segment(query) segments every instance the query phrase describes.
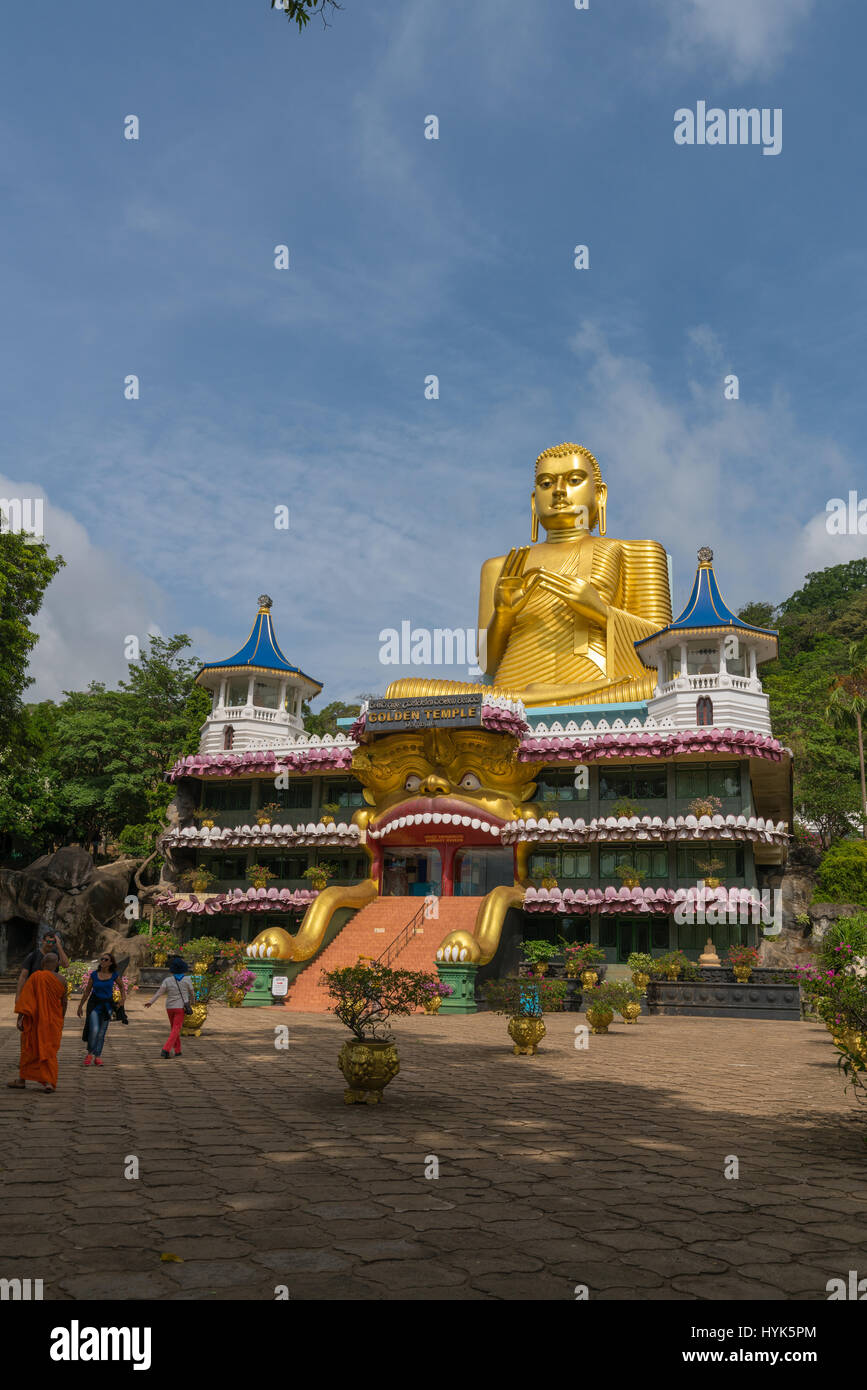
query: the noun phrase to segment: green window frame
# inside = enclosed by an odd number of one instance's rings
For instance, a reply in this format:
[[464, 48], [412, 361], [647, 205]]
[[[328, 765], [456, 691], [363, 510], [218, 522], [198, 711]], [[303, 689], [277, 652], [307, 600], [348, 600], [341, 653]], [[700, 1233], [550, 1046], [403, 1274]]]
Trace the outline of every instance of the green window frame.
[[233, 782], [229, 781], [220, 785], [202, 784], [199, 806], [208, 808], [219, 812], [245, 810], [250, 810], [252, 782]]
[[286, 788], [275, 789], [274, 795], [277, 802], [283, 809], [312, 809], [313, 803], [313, 781], [300, 780], [290, 780]]
[[599, 771], [599, 801], [615, 801], [626, 797], [641, 802], [648, 800], [666, 800], [668, 795], [667, 769], [655, 767], [642, 768], [630, 767], [601, 767]]
[[541, 870], [549, 865], [558, 880], [569, 880], [586, 879], [591, 877], [591, 854], [589, 849], [556, 846], [548, 854], [541, 848], [530, 855], [529, 865], [531, 876], [534, 870]]
[[600, 846], [599, 855], [599, 879], [617, 879], [616, 869], [617, 865], [626, 865], [644, 874], [646, 879], [657, 880], [667, 880], [669, 876], [669, 856], [667, 846], [644, 845], [640, 846], [621, 845], [617, 846]]
[[684, 765], [678, 764], [676, 768], [676, 796], [681, 799], [709, 796], [716, 796], [722, 801], [740, 801], [741, 795], [740, 769], [738, 764], [706, 764]]
[[326, 794], [323, 800], [323, 804], [336, 804], [342, 809], [356, 809], [364, 805], [363, 789], [360, 784], [352, 782], [326, 783]]
[[537, 780], [537, 789], [533, 799], [545, 805], [589, 800], [590, 794], [589, 786], [581, 789], [575, 785], [575, 771], [565, 772], [561, 770], [544, 769]]
[[696, 842], [688, 845], [678, 845], [677, 850], [677, 878], [682, 879], [689, 879], [697, 882], [705, 878], [706, 874], [699, 866], [701, 862], [720, 860], [723, 866], [717, 873], [723, 879], [744, 877], [745, 867], [744, 848], [740, 846], [721, 845], [717, 842], [709, 843]]

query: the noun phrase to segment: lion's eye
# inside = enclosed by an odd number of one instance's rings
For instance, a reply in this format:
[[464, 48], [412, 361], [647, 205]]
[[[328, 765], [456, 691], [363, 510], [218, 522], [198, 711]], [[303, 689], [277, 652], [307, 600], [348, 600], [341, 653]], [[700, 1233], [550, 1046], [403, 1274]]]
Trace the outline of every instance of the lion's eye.
[[405, 790], [412, 791], [418, 790], [421, 784], [421, 778], [415, 774], [411, 774], [406, 778], [405, 785]]
[[459, 785], [462, 789], [473, 791], [480, 789], [481, 785], [479, 777], [475, 774], [467, 771], [461, 779]]

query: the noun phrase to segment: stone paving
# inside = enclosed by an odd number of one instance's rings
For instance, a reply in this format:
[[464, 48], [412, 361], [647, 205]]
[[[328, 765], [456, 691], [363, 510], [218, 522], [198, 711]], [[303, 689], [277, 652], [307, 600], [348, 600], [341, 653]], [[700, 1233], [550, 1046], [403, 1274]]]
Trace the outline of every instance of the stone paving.
[[[345, 1031], [329, 1016], [213, 1006], [203, 1037], [186, 1040], [183, 1059], [160, 1059], [166, 1018], [132, 1000], [129, 1027], [110, 1026], [103, 1070], [82, 1069], [83, 1048], [74, 1014], [66, 1020], [57, 1093], [0, 1091], [0, 1277], [43, 1278], [46, 1299], [272, 1299], [281, 1284], [292, 1299], [571, 1300], [582, 1283], [592, 1299], [691, 1300], [824, 1300], [829, 1278], [867, 1274], [867, 1114], [844, 1093], [827, 1033], [819, 1024], [645, 1017], [575, 1049], [576, 1015], [550, 1015], [543, 1050], [534, 1058], [512, 1056], [504, 1019], [490, 1015], [401, 1019], [394, 1025], [403, 1066], [380, 1106], [345, 1106], [336, 1056]], [[17, 1072], [17, 1036], [9, 999], [1, 1006], [0, 1045], [4, 1078]], [[289, 1049], [274, 1048], [274, 1024], [289, 1025]], [[138, 1180], [123, 1176], [131, 1154], [139, 1160]], [[740, 1162], [737, 1180], [723, 1176], [731, 1155]], [[439, 1178], [425, 1178], [430, 1154], [439, 1160]]]

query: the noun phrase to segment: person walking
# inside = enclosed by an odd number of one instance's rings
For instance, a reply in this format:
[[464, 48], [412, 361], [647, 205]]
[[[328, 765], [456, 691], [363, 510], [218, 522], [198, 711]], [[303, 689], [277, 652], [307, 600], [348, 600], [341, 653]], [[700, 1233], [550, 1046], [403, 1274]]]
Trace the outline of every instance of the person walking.
[[175, 956], [168, 961], [169, 973], [163, 980], [150, 1000], [145, 1004], [145, 1008], [150, 1008], [160, 996], [166, 995], [166, 1009], [170, 1025], [170, 1034], [160, 1054], [162, 1058], [168, 1058], [173, 1052], [176, 1057], [181, 1056], [181, 1029], [187, 1006], [192, 1006], [195, 1001], [195, 993], [192, 980], [189, 975], [189, 968], [181, 957]]
[[86, 1004], [87, 1008], [83, 1038], [87, 1043], [88, 1051], [83, 1064], [88, 1067], [92, 1063], [99, 1067], [103, 1066], [102, 1054], [107, 1028], [112, 1016], [115, 1005], [115, 989], [119, 994], [119, 1006], [123, 1006], [125, 1002], [125, 989], [114, 956], [106, 951], [99, 958], [97, 969], [89, 972], [77, 1012], [79, 1019]]
[[20, 1044], [19, 1078], [6, 1084], [13, 1089], [25, 1089], [27, 1080], [37, 1081], [43, 1093], [51, 1093], [56, 1089], [58, 1077], [58, 1053], [61, 1042], [68, 997], [66, 983], [58, 974], [59, 956], [50, 951], [41, 957], [39, 966], [28, 977], [15, 1002], [15, 1010], [18, 1015], [17, 1027], [21, 1035]]
[[49, 953], [57, 955], [60, 967], [65, 967], [69, 965], [69, 959], [63, 947], [60, 934], [47, 926], [44, 934], [40, 937], [36, 948], [29, 953], [23, 961], [16, 985], [15, 999], [16, 1003], [29, 977], [36, 971], [47, 968], [43, 965], [44, 956]]

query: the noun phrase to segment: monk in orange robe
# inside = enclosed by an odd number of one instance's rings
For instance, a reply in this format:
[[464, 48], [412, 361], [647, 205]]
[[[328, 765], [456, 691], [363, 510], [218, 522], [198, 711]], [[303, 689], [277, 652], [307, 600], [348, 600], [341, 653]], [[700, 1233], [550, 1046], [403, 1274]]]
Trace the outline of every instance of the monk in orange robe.
[[9, 1088], [24, 1089], [27, 1080], [38, 1082], [43, 1092], [53, 1092], [56, 1088], [58, 1076], [58, 1056], [67, 1004], [67, 984], [57, 973], [59, 961], [56, 954], [49, 954], [43, 957], [42, 967], [31, 975], [21, 990], [14, 1008], [18, 1016], [18, 1028], [21, 1033], [19, 1079], [8, 1083]]

